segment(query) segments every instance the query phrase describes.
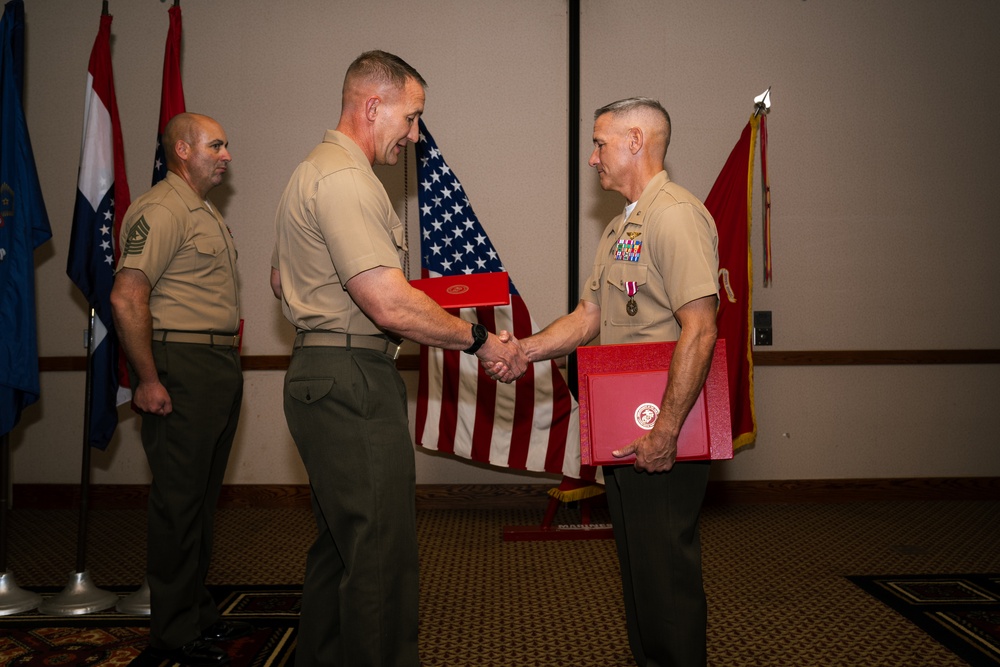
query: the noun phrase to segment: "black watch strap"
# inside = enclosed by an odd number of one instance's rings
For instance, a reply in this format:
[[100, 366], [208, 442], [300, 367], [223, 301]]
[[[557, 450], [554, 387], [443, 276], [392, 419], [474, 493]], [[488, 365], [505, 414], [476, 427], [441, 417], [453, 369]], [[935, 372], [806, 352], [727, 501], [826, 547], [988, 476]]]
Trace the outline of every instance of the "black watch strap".
[[488, 331], [484, 325], [477, 323], [472, 324], [472, 328], [473, 343], [470, 347], [464, 350], [464, 352], [471, 355], [476, 353], [487, 340], [489, 335]]

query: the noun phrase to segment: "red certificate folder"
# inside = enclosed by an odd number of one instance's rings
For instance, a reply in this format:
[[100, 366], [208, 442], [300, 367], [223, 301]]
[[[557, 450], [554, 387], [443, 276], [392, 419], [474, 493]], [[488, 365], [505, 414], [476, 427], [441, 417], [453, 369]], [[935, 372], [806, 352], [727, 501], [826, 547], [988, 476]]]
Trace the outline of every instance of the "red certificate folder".
[[507, 272], [495, 272], [410, 280], [410, 285], [423, 291], [441, 306], [448, 309], [470, 307], [508, 305], [510, 301], [509, 278]]
[[[667, 383], [670, 361], [676, 344], [672, 342], [589, 346], [578, 348], [577, 353], [580, 418], [581, 460], [586, 465], [613, 465], [634, 463], [635, 457], [615, 458], [611, 452], [630, 443], [653, 427]], [[733, 457], [725, 341], [720, 339], [716, 344], [710, 369], [704, 386], [681, 430], [678, 440], [678, 460], [729, 459]]]

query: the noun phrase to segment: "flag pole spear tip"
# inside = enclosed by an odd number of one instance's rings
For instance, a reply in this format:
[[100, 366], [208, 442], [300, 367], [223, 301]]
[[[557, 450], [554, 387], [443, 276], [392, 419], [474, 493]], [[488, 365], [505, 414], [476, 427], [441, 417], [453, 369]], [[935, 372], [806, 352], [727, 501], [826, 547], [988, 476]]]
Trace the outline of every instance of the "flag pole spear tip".
[[755, 117], [761, 114], [765, 114], [769, 113], [771, 104], [770, 101], [770, 92], [771, 88], [770, 86], [761, 94], [754, 98], [754, 102], [755, 110], [754, 115]]
[[110, 14], [109, 13], [108, 0], [103, 0], [102, 3], [102, 16], [106, 16]]

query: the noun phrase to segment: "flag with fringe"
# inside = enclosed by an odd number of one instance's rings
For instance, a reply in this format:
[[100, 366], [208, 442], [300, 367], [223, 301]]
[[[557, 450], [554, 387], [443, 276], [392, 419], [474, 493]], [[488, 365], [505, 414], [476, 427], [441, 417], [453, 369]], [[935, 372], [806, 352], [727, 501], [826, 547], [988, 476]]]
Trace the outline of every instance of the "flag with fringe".
[[751, 342], [751, 327], [752, 267], [749, 237], [752, 221], [752, 201], [755, 149], [759, 127], [764, 117], [755, 115], [748, 122], [705, 201], [705, 205], [715, 220], [719, 234], [720, 288], [720, 303], [717, 319], [718, 337], [726, 340], [733, 442], [735, 448], [754, 443], [756, 436], [756, 425], [753, 395], [753, 364]]
[[[489, 379], [476, 357], [457, 351], [422, 346], [415, 430], [417, 443], [425, 448], [450, 453], [479, 462], [515, 469], [553, 473], [593, 482], [596, 470], [580, 463], [578, 406], [554, 360], [530, 364], [525, 376], [508, 386]], [[501, 259], [472, 208], [462, 185], [447, 163], [421, 119], [420, 138], [416, 145], [421, 237], [421, 276], [425, 278], [505, 271]], [[510, 305], [469, 308], [450, 311], [468, 321], [483, 323], [490, 331], [509, 330], [519, 340], [539, 331], [514, 283], [509, 281]]]

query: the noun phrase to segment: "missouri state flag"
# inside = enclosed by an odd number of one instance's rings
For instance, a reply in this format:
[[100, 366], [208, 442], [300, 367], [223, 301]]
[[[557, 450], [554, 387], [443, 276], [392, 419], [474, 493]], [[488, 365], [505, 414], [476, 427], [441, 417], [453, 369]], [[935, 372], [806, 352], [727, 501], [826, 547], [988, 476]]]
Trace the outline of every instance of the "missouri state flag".
[[[580, 463], [578, 406], [554, 361], [532, 363], [523, 377], [513, 384], [501, 384], [489, 379], [476, 357], [452, 350], [422, 346], [420, 358], [420, 374], [415, 427], [417, 443], [426, 448], [454, 454], [476, 461], [513, 469], [558, 473], [565, 477], [594, 481], [596, 470]], [[505, 271], [498, 253], [473, 210], [462, 185], [445, 160], [422, 120], [416, 147], [421, 238], [421, 276], [425, 278]], [[468, 321], [482, 323], [489, 331], [508, 330], [519, 340], [539, 331], [513, 282], [509, 281], [510, 305], [468, 308], [449, 311]]]
[[103, 450], [108, 445], [117, 426], [117, 405], [130, 399], [128, 390], [121, 391], [118, 377], [119, 345], [112, 321], [110, 298], [117, 258], [121, 252], [117, 244], [121, 222], [130, 202], [124, 164], [123, 145], [114, 88], [110, 46], [112, 15], [103, 15], [89, 61], [84, 111], [83, 135], [76, 201], [70, 243], [67, 273], [83, 294], [94, 311], [93, 339], [91, 344], [90, 369], [91, 396], [88, 443]]
[[22, 0], [12, 0], [6, 3], [0, 25], [0, 90], [2, 94], [0, 105], [0, 436], [7, 434], [16, 426], [24, 408], [36, 402], [40, 395], [35, 304], [34, 250], [52, 236], [38, 178], [22, 104], [24, 8]]

